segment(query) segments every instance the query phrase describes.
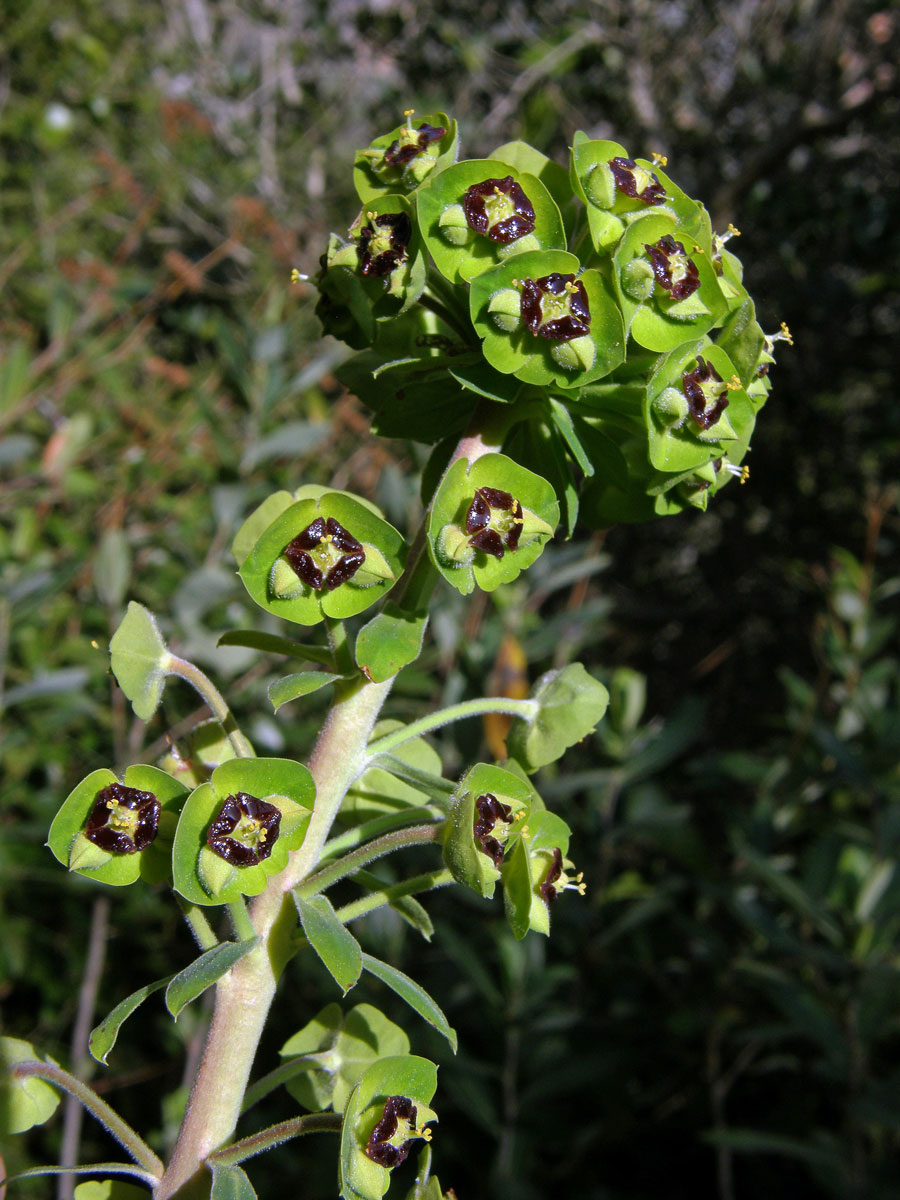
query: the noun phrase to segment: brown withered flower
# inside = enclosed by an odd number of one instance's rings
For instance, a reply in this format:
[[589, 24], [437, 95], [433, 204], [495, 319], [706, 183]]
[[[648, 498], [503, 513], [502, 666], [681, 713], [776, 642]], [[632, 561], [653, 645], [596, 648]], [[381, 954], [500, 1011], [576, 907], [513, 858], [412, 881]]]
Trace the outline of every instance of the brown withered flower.
[[131, 854], [142, 850], [151, 844], [157, 835], [161, 806], [155, 794], [116, 782], [105, 787], [98, 793], [84, 831], [89, 841], [104, 850], [116, 854]]
[[653, 245], [644, 244], [645, 249], [650, 259], [656, 281], [676, 302], [685, 299], [700, 288], [700, 279], [698, 269], [693, 261], [687, 254], [682, 243], [667, 234]]
[[390, 274], [398, 264], [405, 260], [412, 231], [409, 215], [404, 212], [378, 214], [368, 213], [368, 221], [359, 231], [358, 252], [360, 271], [365, 276], [381, 277]]
[[404, 167], [421, 154], [433, 143], [444, 137], [447, 131], [444, 127], [436, 127], [424, 122], [418, 129], [410, 132], [405, 132], [405, 136], [397, 139], [384, 151], [383, 161], [386, 166], [393, 167]]
[[502, 245], [507, 245], [534, 231], [536, 218], [532, 203], [520, 185], [510, 175], [502, 178], [491, 178], [470, 186], [465, 193], [462, 205], [468, 226], [477, 232]]
[[716, 423], [729, 404], [728, 387], [714, 367], [698, 355], [696, 369], [682, 374], [682, 389], [688, 402], [690, 416], [701, 428], [706, 429]]
[[609, 163], [616, 186], [623, 195], [636, 199], [649, 206], [656, 206], [664, 203], [666, 195], [665, 189], [658, 179], [656, 175], [641, 167], [632, 159], [623, 157], [615, 157]]
[[568, 341], [588, 334], [590, 329], [590, 310], [585, 285], [573, 275], [555, 272], [535, 280], [527, 279], [520, 281], [521, 295], [521, 316], [526, 327], [536, 336], [558, 341]]
[[352, 577], [365, 560], [365, 552], [362, 545], [332, 517], [318, 517], [289, 543], [281, 553], [301, 580], [315, 590], [332, 590]]
[[491, 859], [495, 867], [499, 868], [504, 856], [504, 847], [497, 838], [492, 835], [498, 820], [510, 825], [513, 819], [511, 806], [502, 803], [492, 793], [485, 793], [477, 798], [475, 803], [476, 815], [473, 825], [474, 837], [482, 852]]
[[207, 844], [212, 851], [227, 862], [237, 866], [254, 865], [269, 857], [280, 832], [281, 812], [276, 806], [246, 793], [240, 792], [226, 798], [210, 827], [207, 836]]
[[469, 536], [470, 545], [499, 559], [503, 557], [506, 550], [516, 551], [523, 527], [523, 512], [521, 503], [508, 492], [500, 489], [485, 486], [477, 489], [467, 513], [465, 523], [465, 531]]

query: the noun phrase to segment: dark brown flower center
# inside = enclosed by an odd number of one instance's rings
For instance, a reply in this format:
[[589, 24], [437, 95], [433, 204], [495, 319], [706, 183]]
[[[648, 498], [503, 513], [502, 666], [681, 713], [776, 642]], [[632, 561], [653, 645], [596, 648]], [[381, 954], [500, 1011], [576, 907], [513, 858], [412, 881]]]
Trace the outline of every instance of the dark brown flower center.
[[491, 487], [482, 487], [477, 489], [466, 516], [465, 532], [470, 535], [470, 545], [499, 559], [503, 557], [506, 550], [516, 551], [523, 527], [523, 512], [521, 503], [508, 492]]
[[405, 1161], [414, 1137], [407, 1136], [416, 1128], [417, 1108], [409, 1097], [397, 1096], [389, 1096], [386, 1100], [382, 1116], [371, 1132], [364, 1152], [373, 1161], [389, 1170]]
[[588, 334], [590, 329], [590, 310], [586, 291], [583, 283], [571, 274], [552, 273], [535, 280], [525, 279], [521, 281], [521, 316], [526, 326], [534, 335], [557, 341], [567, 341]]
[[[473, 825], [474, 837], [482, 852], [492, 859], [495, 867], [499, 867], [503, 859], [504, 848], [499, 839], [492, 835], [498, 821], [508, 824], [512, 824], [512, 813], [511, 806], [501, 803], [491, 792], [478, 796], [475, 803], [476, 813]], [[505, 834], [509, 831], [503, 831], [505, 841]]]
[[472, 229], [498, 243], [505, 245], [533, 232], [535, 228], [535, 212], [531, 202], [522, 188], [510, 175], [503, 178], [491, 178], [468, 187], [463, 200], [463, 208], [467, 223]]
[[246, 793], [241, 792], [226, 798], [208, 831], [207, 842], [213, 852], [233, 865], [242, 866], [254, 865], [269, 857], [280, 832], [281, 812], [276, 806]]
[[663, 204], [667, 193], [655, 174], [641, 167], [631, 158], [617, 157], [609, 162], [616, 186], [623, 195], [639, 200], [646, 205], [654, 206]]
[[430, 144], [443, 138], [447, 132], [444, 127], [436, 127], [424, 122], [418, 129], [405, 129], [399, 138], [394, 141], [384, 153], [383, 161], [387, 167], [403, 167], [424, 152]]
[[665, 235], [654, 245], [645, 244], [645, 249], [650, 259], [657, 283], [677, 301], [682, 300], [693, 294], [700, 286], [699, 272], [693, 260], [687, 256], [683, 244], [677, 241], [670, 235]]
[[98, 793], [85, 829], [85, 836], [94, 844], [106, 851], [117, 854], [131, 854], [142, 850], [151, 844], [157, 835], [161, 806], [155, 794], [113, 782]]
[[553, 857], [547, 875], [541, 884], [539, 890], [542, 898], [548, 906], [557, 898], [558, 890], [555, 886], [562, 873], [562, 852], [558, 847], [553, 850]]
[[380, 277], [391, 273], [398, 264], [406, 259], [408, 246], [412, 230], [410, 218], [404, 211], [399, 213], [369, 214], [369, 221], [360, 230], [358, 249], [360, 271], [365, 276]]
[[365, 552], [362, 545], [333, 518], [319, 517], [293, 539], [283, 551], [284, 557], [301, 580], [315, 590], [332, 590], [352, 577], [365, 560]]
[[729, 403], [728, 388], [714, 367], [698, 355], [696, 368], [682, 375], [682, 389], [688, 402], [690, 415], [701, 428], [706, 429], [717, 422]]

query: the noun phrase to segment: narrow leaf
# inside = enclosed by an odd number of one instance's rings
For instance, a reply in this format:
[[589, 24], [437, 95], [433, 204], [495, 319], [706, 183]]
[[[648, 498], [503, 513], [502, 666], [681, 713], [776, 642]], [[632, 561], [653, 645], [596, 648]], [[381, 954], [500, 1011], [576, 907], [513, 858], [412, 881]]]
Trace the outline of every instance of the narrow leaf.
[[89, 1034], [89, 1052], [99, 1062], [106, 1064], [108, 1055], [114, 1046], [121, 1028], [125, 1021], [143, 1002], [148, 996], [168, 985], [175, 976], [168, 976], [162, 979], [141, 987], [121, 1001]]
[[217, 646], [232, 645], [246, 647], [269, 653], [275, 653], [305, 661], [314, 662], [327, 667], [333, 666], [333, 656], [328, 648], [301, 644], [279, 636], [264, 632], [246, 629], [238, 629], [224, 634], [218, 639]]
[[203, 954], [181, 972], [174, 976], [166, 989], [165, 1002], [170, 1014], [176, 1019], [187, 1004], [200, 995], [226, 973], [236, 963], [257, 946], [259, 939], [253, 938], [238, 942], [223, 942]]
[[420, 985], [396, 968], [363, 952], [362, 957], [362, 967], [390, 988], [421, 1016], [444, 1036], [455, 1053], [457, 1049], [457, 1036], [440, 1007]]
[[338, 918], [329, 900], [323, 894], [306, 900], [295, 897], [304, 933], [318, 956], [345, 994], [357, 983], [362, 969], [363, 957], [359, 944]]
[[571, 415], [565, 405], [555, 398], [549, 397], [549, 404], [553, 422], [565, 441], [567, 446], [578, 465], [588, 478], [594, 475], [594, 467], [588, 454], [580, 440]]
[[[425, 940], [430, 942], [434, 932], [433, 924], [427, 910], [412, 896], [398, 896], [388, 900], [389, 905], [409, 924], [421, 934]], [[380, 892], [389, 896], [391, 886], [368, 871], [361, 870], [354, 873], [354, 880], [374, 892]]]
[[303, 672], [287, 676], [272, 683], [268, 689], [268, 696], [276, 712], [286, 703], [319, 690], [341, 679], [342, 676], [322, 671]]

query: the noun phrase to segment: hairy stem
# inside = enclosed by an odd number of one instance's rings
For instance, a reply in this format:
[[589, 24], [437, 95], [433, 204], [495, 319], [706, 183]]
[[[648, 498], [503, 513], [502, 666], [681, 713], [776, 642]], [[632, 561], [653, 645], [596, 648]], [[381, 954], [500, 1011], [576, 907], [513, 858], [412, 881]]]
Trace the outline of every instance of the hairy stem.
[[338, 918], [345, 924], [357, 919], [378, 908], [389, 904], [401, 898], [448, 885], [455, 882], [451, 873], [446, 867], [394, 884], [386, 885], [381, 889], [357, 900], [349, 903], [336, 910]]
[[85, 1109], [98, 1120], [144, 1170], [157, 1179], [162, 1177], [164, 1169], [163, 1163], [130, 1125], [88, 1086], [64, 1070], [52, 1064], [38, 1061], [15, 1063], [10, 1072], [13, 1078], [37, 1077], [60, 1088], [77, 1099]]
[[341, 1132], [342, 1117], [336, 1113], [314, 1113], [295, 1118], [267, 1128], [224, 1148], [211, 1157], [210, 1161], [224, 1166], [238, 1163], [293, 1138], [314, 1132]]
[[503, 697], [487, 697], [464, 702], [439, 710], [386, 735], [370, 744], [368, 757], [369, 762], [416, 737], [458, 720], [488, 713], [501, 713], [513, 715], [529, 720], [537, 714], [540, 705], [534, 700], [516, 700]]
[[389, 853], [409, 846], [433, 842], [439, 839], [442, 823], [434, 823], [396, 830], [359, 847], [335, 862], [330, 863], [315, 874], [309, 876], [297, 890], [297, 894], [303, 899], [310, 898], [369, 863]]
[[249, 741], [240, 730], [224, 698], [209, 678], [197, 667], [186, 660], [170, 654], [166, 668], [167, 672], [188, 682], [203, 699], [216, 719], [222, 726], [237, 757], [254, 757], [255, 753]]

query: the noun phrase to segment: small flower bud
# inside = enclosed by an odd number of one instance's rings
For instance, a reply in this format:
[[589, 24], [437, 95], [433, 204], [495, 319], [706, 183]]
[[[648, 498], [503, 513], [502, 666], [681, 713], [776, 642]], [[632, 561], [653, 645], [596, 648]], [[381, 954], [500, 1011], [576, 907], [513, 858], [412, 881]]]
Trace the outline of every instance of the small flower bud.
[[616, 184], [612, 170], [607, 163], [597, 163], [591, 167], [581, 179], [582, 186], [589, 201], [597, 207], [604, 209], [609, 209], [614, 205]]
[[666, 429], [676, 428], [682, 425], [690, 411], [688, 401], [682, 391], [674, 387], [668, 387], [652, 401], [651, 409], [654, 417], [660, 426]]
[[551, 355], [558, 364], [566, 370], [575, 371], [587, 371], [593, 367], [596, 355], [596, 348], [592, 338], [588, 336], [583, 336], [567, 341], [554, 342], [551, 347]]
[[462, 246], [472, 238], [472, 232], [467, 221], [463, 206], [459, 204], [454, 204], [446, 207], [442, 212], [438, 220], [439, 227], [444, 238], [451, 244], [455, 246]]
[[621, 279], [623, 291], [632, 299], [638, 302], [648, 301], [652, 296], [656, 285], [656, 280], [653, 268], [645, 258], [639, 257], [631, 260], [622, 271]]
[[514, 288], [505, 288], [494, 293], [488, 305], [488, 310], [495, 324], [505, 332], [514, 333], [521, 325], [521, 294]]

